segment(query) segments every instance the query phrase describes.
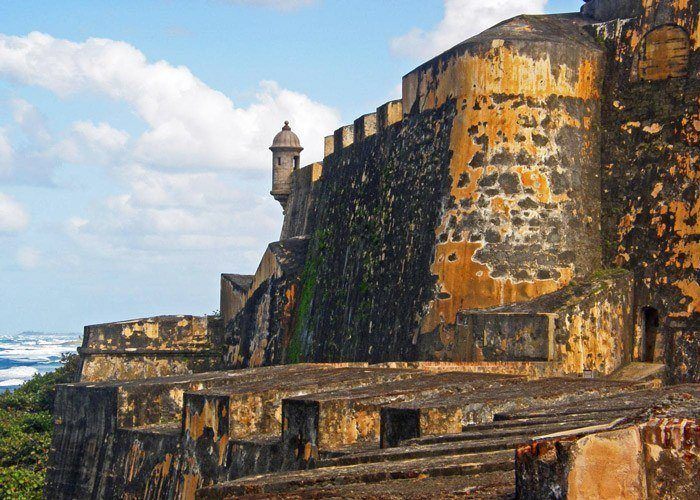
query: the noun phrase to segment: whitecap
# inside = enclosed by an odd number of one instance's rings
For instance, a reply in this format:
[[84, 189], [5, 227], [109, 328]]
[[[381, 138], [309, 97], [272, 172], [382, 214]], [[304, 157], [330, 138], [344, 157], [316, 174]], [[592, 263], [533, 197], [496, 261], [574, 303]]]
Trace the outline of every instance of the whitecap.
[[25, 381], [26, 380], [16, 379], [7, 379], [9, 380], [4, 380], [0, 381], [0, 387], [13, 387], [22, 385]]
[[[25, 381], [30, 379], [39, 372], [36, 368], [27, 366], [20, 366], [4, 369], [0, 369], [0, 386], [19, 385]], [[18, 379], [20, 383], [17, 383]]]

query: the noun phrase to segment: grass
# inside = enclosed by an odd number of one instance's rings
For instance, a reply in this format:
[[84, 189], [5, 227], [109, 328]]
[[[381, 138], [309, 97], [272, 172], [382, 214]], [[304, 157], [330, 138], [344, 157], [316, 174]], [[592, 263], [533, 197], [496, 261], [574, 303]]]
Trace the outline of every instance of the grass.
[[73, 382], [78, 372], [78, 356], [74, 354], [63, 357], [61, 367], [52, 372], [35, 376], [14, 391], [0, 394], [0, 499], [41, 499], [43, 489], [53, 426], [52, 412], [57, 384]]

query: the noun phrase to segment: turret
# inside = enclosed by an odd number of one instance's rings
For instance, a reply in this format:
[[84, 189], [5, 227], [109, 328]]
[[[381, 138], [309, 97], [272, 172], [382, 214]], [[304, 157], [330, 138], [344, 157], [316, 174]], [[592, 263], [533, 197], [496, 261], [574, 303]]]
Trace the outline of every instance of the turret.
[[300, 144], [299, 138], [291, 129], [288, 121], [285, 121], [284, 127], [274, 138], [272, 146], [269, 148], [273, 154], [273, 164], [272, 189], [270, 193], [282, 206], [284, 212], [286, 209], [286, 203], [291, 191], [291, 175], [292, 171], [298, 169], [300, 164], [300, 154], [303, 149]]

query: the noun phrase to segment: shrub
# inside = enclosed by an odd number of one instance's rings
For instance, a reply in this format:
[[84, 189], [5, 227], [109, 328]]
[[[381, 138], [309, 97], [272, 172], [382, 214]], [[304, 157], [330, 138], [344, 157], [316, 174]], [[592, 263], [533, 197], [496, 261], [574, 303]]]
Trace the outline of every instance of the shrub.
[[57, 384], [75, 382], [78, 372], [78, 355], [64, 355], [61, 361], [62, 366], [53, 372], [35, 376], [14, 391], [0, 394], [0, 499], [28, 499], [41, 498], [44, 482], [53, 426], [52, 412]]

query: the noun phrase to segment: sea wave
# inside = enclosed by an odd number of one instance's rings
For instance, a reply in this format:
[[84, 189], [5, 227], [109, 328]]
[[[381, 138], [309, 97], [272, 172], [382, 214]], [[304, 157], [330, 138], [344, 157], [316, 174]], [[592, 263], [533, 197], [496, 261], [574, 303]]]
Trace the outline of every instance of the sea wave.
[[0, 334], [0, 388], [13, 388], [32, 378], [36, 373], [44, 373], [56, 369], [63, 354], [75, 352], [80, 343], [80, 334], [72, 333], [23, 332], [19, 334], [9, 335]]
[[20, 366], [6, 369], [0, 369], [0, 387], [14, 386], [22, 384], [25, 381], [30, 379], [40, 371], [37, 368], [28, 366]]

